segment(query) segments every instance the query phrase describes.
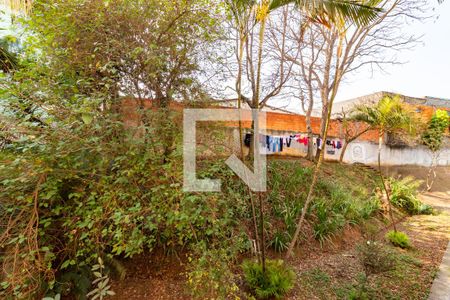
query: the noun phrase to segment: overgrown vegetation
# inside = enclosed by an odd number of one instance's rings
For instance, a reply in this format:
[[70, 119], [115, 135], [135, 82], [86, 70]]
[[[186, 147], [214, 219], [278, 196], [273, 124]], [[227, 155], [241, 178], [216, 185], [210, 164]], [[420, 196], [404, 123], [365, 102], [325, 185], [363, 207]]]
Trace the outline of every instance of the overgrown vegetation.
[[[323, 176], [319, 181], [317, 188], [317, 197], [308, 212], [313, 222], [313, 235], [319, 242], [331, 241], [332, 237], [349, 225], [355, 225], [363, 222], [376, 214], [380, 208], [379, 200], [374, 197], [376, 183], [362, 170], [358, 174], [367, 185], [369, 189], [362, 189], [348, 181], [342, 172], [352, 172], [351, 168], [337, 165], [333, 165], [327, 172], [333, 172], [333, 178]], [[298, 187], [309, 186], [313, 169], [300, 166], [297, 161], [287, 161], [277, 162], [273, 161], [269, 167], [269, 194], [268, 201], [273, 209], [272, 214], [268, 215], [272, 220], [271, 224], [283, 224], [282, 230], [275, 228], [271, 230], [272, 240], [270, 244], [275, 250], [279, 251], [286, 248], [290, 239], [296, 228], [296, 218], [301, 211], [306, 197], [306, 190]]]
[[407, 213], [411, 215], [424, 214], [431, 214], [433, 211], [432, 207], [426, 204], [422, 203], [418, 197], [418, 190], [422, 182], [418, 180], [415, 180], [413, 177], [409, 176], [399, 179], [391, 178], [389, 182], [391, 187], [391, 200], [392, 204], [401, 209]]
[[[405, 251], [385, 244], [383, 241], [377, 241], [369, 240], [357, 245], [354, 258], [349, 255], [344, 259], [348, 260], [343, 264], [341, 255], [339, 260], [327, 260], [318, 267], [299, 273], [299, 281], [302, 297], [306, 299], [340, 299], [344, 300], [353, 299], [402, 299], [406, 297], [413, 299], [428, 298], [427, 289], [433, 278], [434, 271], [427, 268], [417, 252]], [[346, 266], [350, 269], [343, 271]]]
[[[102, 299], [115, 293], [111, 289], [111, 278], [123, 278], [125, 273], [121, 260], [157, 250], [177, 257], [187, 253], [187, 283], [193, 297], [222, 299], [241, 297], [237, 268], [242, 257], [259, 256], [261, 261], [247, 260], [242, 266], [247, 284], [259, 298], [282, 297], [294, 286], [295, 274], [282, 260], [268, 260], [264, 266], [266, 244], [277, 252], [284, 252], [295, 245], [301, 223], [297, 221], [299, 215], [304, 216], [314, 238], [322, 244], [329, 242], [347, 227], [363, 223], [377, 214], [380, 204], [373, 191], [377, 185], [371, 172], [340, 165], [304, 166], [298, 161], [271, 161], [268, 166], [268, 193], [255, 195], [218, 158], [198, 160], [198, 176], [222, 180], [222, 193], [188, 193], [183, 191], [181, 113], [171, 107], [182, 104], [186, 107], [203, 106], [210, 97], [203, 87], [210, 66], [225, 59], [214, 51], [225, 37], [223, 23], [230, 17], [222, 1], [208, 0], [138, 1], [124, 0], [34, 0], [30, 16], [20, 21], [26, 30], [23, 52], [8, 58], [11, 65], [5, 66], [0, 78], [0, 148], [0, 261], [4, 267], [0, 279], [0, 297], [8, 299], [62, 299], [70, 297]], [[260, 22], [260, 33], [257, 74], [252, 80], [252, 104], [256, 109], [270, 98], [260, 98], [264, 27], [271, 10], [293, 1], [263, 1], [255, 6], [253, 1], [247, 2], [241, 43], [247, 40], [249, 18]], [[371, 22], [377, 12], [364, 4], [320, 2], [308, 16], [311, 22], [342, 22], [348, 17], [357, 24]], [[393, 183], [396, 205], [409, 210], [414, 201], [414, 185]], [[325, 273], [313, 272], [314, 281], [331, 282]], [[376, 259], [364, 258], [368, 262], [374, 260], [382, 267], [383, 252]], [[260, 227], [254, 225], [256, 215], [260, 217]], [[258, 195], [259, 207], [252, 205]], [[308, 11], [310, 5], [296, 7]], [[245, 100], [239, 89], [239, 100]], [[210, 139], [213, 134], [199, 138]]]

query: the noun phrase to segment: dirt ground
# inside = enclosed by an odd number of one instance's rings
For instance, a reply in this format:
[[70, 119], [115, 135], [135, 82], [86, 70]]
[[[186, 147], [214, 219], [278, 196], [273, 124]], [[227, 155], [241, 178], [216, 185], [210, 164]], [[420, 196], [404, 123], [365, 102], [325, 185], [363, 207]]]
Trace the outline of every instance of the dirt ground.
[[[437, 179], [432, 191], [421, 194], [420, 199], [436, 208], [437, 214], [407, 217], [402, 217], [398, 225], [399, 230], [406, 232], [410, 236], [413, 246], [411, 250], [399, 250], [399, 256], [403, 262], [394, 271], [371, 278], [370, 285], [378, 295], [375, 299], [427, 299], [430, 288], [450, 238], [450, 168], [438, 168]], [[335, 239], [333, 243], [322, 248], [318, 243], [312, 240], [300, 246], [294, 259], [290, 262], [297, 274], [297, 286], [285, 299], [347, 299], [350, 291], [357, 285], [357, 279], [362, 270], [355, 248], [356, 244], [365, 242], [366, 238], [358, 228], [347, 228], [340, 237]], [[190, 299], [187, 295], [186, 287], [185, 262], [183, 258], [175, 257], [167, 257], [161, 254], [149, 256], [142, 256], [126, 262], [127, 276], [123, 281], [114, 280], [112, 288], [117, 295], [108, 299], [150, 299], [154, 300], [177, 299]], [[412, 175], [418, 179], [425, 179], [427, 172], [425, 168], [409, 167], [392, 167], [386, 170], [391, 176], [405, 176]], [[378, 232], [377, 237], [382, 242], [387, 229], [385, 224], [379, 223], [375, 225], [383, 229]]]

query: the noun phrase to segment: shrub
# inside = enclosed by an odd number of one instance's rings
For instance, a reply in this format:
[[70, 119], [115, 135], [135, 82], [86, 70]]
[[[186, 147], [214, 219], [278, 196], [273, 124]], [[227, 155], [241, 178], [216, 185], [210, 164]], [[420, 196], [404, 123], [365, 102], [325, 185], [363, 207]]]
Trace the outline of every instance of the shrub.
[[277, 231], [270, 242], [269, 245], [271, 247], [276, 251], [280, 253], [288, 249], [288, 245], [290, 240], [291, 240], [291, 236], [287, 232]]
[[392, 270], [395, 266], [395, 255], [391, 250], [380, 243], [373, 241], [367, 241], [366, 243], [362, 244], [357, 247], [358, 257], [360, 261], [364, 268], [366, 276], [379, 273], [386, 272]]
[[421, 184], [421, 181], [416, 180], [412, 177], [409, 176], [399, 180], [391, 179], [390, 182], [392, 191], [391, 196], [391, 201], [393, 205], [404, 210], [409, 214], [413, 215], [420, 214], [428, 214], [432, 213], [432, 208], [429, 206], [422, 203], [418, 198], [418, 189]]
[[[199, 243], [193, 254], [188, 257], [189, 260], [187, 276], [187, 282], [190, 294], [195, 299], [238, 299], [240, 290], [236, 283], [237, 275], [233, 272], [232, 267], [235, 262], [234, 258], [239, 250], [235, 245], [229, 245], [227, 240], [223, 240], [228, 245], [216, 245], [217, 247], [209, 249], [205, 243]], [[235, 244], [240, 244], [239, 238], [233, 240], [238, 240]]]
[[405, 249], [406, 248], [410, 248], [411, 246], [409, 238], [405, 233], [396, 231], [391, 231], [386, 234], [386, 239], [395, 246]]
[[279, 299], [285, 295], [289, 290], [293, 288], [295, 279], [295, 273], [290, 268], [286, 267], [282, 260], [268, 260], [266, 263], [266, 271], [264, 274], [262, 265], [254, 261], [245, 261], [242, 266], [247, 284], [254, 292], [258, 298], [265, 299], [274, 297]]

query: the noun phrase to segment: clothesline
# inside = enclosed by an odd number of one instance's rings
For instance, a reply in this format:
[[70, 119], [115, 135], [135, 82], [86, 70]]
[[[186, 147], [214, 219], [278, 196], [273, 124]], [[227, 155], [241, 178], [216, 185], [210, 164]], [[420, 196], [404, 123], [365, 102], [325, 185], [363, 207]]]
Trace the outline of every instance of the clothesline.
[[[309, 140], [307, 135], [303, 134], [299, 134], [280, 136], [276, 136], [260, 134], [258, 136], [258, 141], [262, 149], [264, 149], [268, 152], [276, 153], [281, 152], [286, 148], [297, 148], [301, 147], [302, 148], [297, 150], [305, 150], [309, 144]], [[328, 138], [325, 143], [327, 150], [333, 150], [333, 153], [330, 152], [329, 154], [335, 154], [334, 151], [335, 149], [340, 150], [342, 147], [342, 142], [340, 139], [336, 139]], [[324, 144], [322, 138], [318, 137], [313, 137], [313, 143], [318, 149], [322, 149]], [[250, 146], [252, 134], [249, 133], [245, 135], [244, 144], [248, 147]]]

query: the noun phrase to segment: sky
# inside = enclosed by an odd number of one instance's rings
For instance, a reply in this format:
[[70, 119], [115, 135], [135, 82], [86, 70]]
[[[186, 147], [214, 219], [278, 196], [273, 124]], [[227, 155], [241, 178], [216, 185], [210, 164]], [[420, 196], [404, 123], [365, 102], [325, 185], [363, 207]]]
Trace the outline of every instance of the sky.
[[439, 17], [428, 20], [425, 24], [421, 23], [417, 23], [410, 26], [409, 30], [419, 34], [424, 34], [422, 46], [418, 46], [411, 50], [404, 51], [401, 58], [408, 61], [406, 64], [386, 67], [387, 74], [379, 72], [372, 74], [368, 71], [363, 73], [361, 72], [355, 76], [351, 77], [347, 83], [342, 85], [336, 101], [346, 100], [380, 91], [386, 91], [393, 92], [410, 96], [420, 97], [429, 96], [440, 98], [450, 98], [450, 1], [448, 0], [440, 5], [436, 4], [434, 13]]
[[[430, 0], [435, 8], [434, 17], [429, 19], [425, 23], [417, 22], [409, 26], [408, 30], [419, 35], [424, 35], [422, 39], [423, 44], [417, 46], [412, 50], [406, 50], [402, 52], [402, 60], [407, 62], [405, 65], [385, 66], [384, 72], [378, 71], [373, 74], [369, 70], [359, 72], [355, 75], [351, 75], [347, 78], [345, 83], [342, 83], [336, 101], [342, 101], [366, 95], [380, 91], [387, 91], [415, 97], [422, 97], [427, 96], [450, 99], [450, 0], [446, 0], [443, 4], [438, 5], [436, 0]], [[281, 106], [293, 111], [299, 111], [299, 104], [291, 99], [286, 99], [273, 106]], [[5, 20], [5, 14], [0, 20], [0, 27], [7, 28]], [[8, 30], [1, 30], [1, 34], [9, 34]], [[0, 8], [4, 8], [1, 4]]]

